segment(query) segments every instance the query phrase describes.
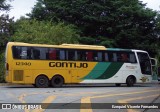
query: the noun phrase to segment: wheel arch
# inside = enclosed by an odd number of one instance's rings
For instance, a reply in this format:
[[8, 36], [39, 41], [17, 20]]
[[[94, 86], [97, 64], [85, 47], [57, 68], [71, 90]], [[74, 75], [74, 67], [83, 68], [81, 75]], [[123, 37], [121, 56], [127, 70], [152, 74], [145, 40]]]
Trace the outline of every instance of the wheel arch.
[[48, 87], [49, 83], [49, 77], [48, 79], [47, 75], [43, 74], [39, 74], [39, 75], [35, 77], [35, 81], [33, 85], [36, 87], [40, 88], [44, 88]]
[[127, 84], [127, 79], [130, 78], [130, 77], [134, 79], [134, 84], [136, 84], [137, 80], [135, 76], [131, 74], [132, 75], [127, 76], [126, 81]]
[[134, 75], [130, 75], [126, 78], [126, 82], [128, 77], [132, 77], [134, 80], [134, 85], [137, 81], [137, 80], [135, 76]]

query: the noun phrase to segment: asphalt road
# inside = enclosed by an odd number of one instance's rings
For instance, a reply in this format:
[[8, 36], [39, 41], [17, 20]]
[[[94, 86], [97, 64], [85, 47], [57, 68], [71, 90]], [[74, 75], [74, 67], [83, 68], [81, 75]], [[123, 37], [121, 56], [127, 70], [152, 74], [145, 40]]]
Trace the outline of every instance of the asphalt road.
[[[117, 87], [114, 85], [109, 84], [87, 85], [66, 85], [60, 88], [34, 88], [33, 86], [29, 85], [1, 85], [0, 88], [0, 98], [1, 108], [3, 104], [3, 108], [4, 109], [0, 109], [0, 112], [160, 112], [160, 84], [156, 83], [151, 83], [153, 84], [143, 84], [136, 85], [133, 87], [128, 87], [125, 85], [120, 86], [122, 87]], [[6, 109], [6, 107], [8, 108], [5, 104], [9, 105], [13, 109]], [[149, 103], [152, 107], [147, 108], [145, 107], [149, 105]]]

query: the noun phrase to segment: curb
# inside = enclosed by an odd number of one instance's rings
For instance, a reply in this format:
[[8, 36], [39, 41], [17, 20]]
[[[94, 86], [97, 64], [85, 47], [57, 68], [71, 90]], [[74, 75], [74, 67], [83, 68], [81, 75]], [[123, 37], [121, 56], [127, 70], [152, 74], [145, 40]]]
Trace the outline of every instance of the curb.
[[151, 83], [153, 84], [157, 83], [160, 83], [160, 81], [156, 80], [152, 80]]

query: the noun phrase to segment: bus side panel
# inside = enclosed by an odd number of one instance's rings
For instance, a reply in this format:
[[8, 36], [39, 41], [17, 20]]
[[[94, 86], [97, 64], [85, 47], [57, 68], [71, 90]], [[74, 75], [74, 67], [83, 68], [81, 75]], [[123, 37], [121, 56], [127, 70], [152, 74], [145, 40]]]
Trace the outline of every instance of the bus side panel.
[[[64, 77], [65, 83], [71, 83], [71, 76], [73, 73], [74, 77], [77, 75], [77, 71], [76, 70], [72, 71], [70, 69], [63, 67], [65, 68], [59, 67], [49, 67], [49, 65], [50, 61], [36, 60], [14, 60], [12, 66], [13, 64], [13, 69], [12, 73], [13, 75], [12, 82], [17, 83], [23, 83], [30, 84], [34, 84], [35, 82], [36, 77], [40, 75], [44, 75], [48, 77], [49, 80], [51, 80], [54, 75], [62, 75], [60, 76]], [[76, 81], [73, 82], [76, 83]]]
[[[97, 63], [95, 67], [93, 67], [95, 68], [89, 71], [91, 72], [84, 77], [83, 78], [84, 80], [80, 83], [109, 83], [122, 82], [122, 71], [120, 70], [123, 64], [124, 63], [120, 63], [104, 62], [101, 62]], [[92, 78], [92, 82], [91, 80]]]
[[33, 75], [34, 71], [35, 70], [31, 71], [33, 70], [25, 70], [24, 73], [24, 80], [25, 84], [34, 84], [34, 82], [33, 78], [34, 74]]
[[123, 73], [121, 74], [123, 74], [122, 78], [123, 76], [123, 81], [121, 82], [126, 83], [127, 78], [132, 75], [133, 76], [135, 76], [137, 82], [137, 78], [138, 80], [140, 76], [139, 67], [137, 63], [125, 63], [122, 68]]
[[32, 83], [35, 83], [36, 77], [40, 75], [46, 75], [50, 81], [52, 78], [53, 77], [56, 75], [59, 75], [63, 77], [65, 82], [63, 83], [71, 83], [71, 76], [68, 71], [68, 70], [63, 69], [65, 70], [53, 69], [50, 69], [46, 70], [32, 70], [35, 72], [32, 72], [33, 76], [32, 81]]

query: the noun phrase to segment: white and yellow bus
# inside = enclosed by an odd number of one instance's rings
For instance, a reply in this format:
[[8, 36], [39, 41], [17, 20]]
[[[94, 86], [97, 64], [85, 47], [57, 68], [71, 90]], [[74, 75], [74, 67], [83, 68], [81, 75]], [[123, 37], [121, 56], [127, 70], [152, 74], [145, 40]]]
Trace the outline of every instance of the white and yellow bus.
[[5, 76], [6, 82], [10, 83], [27, 84], [32, 84], [38, 87], [47, 87], [51, 85], [53, 87], [60, 87], [64, 84], [87, 83], [113, 83], [119, 86], [124, 83], [128, 86], [132, 86], [136, 83], [144, 83], [151, 82], [152, 78], [152, 66], [150, 57], [146, 51], [138, 50], [126, 49], [110, 48], [106, 48], [103, 46], [81, 45], [73, 44], [51, 45], [38, 44], [34, 44], [15, 42], [9, 42], [6, 47], [5, 64], [6, 71]]

